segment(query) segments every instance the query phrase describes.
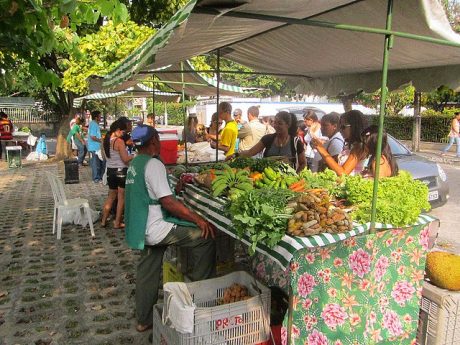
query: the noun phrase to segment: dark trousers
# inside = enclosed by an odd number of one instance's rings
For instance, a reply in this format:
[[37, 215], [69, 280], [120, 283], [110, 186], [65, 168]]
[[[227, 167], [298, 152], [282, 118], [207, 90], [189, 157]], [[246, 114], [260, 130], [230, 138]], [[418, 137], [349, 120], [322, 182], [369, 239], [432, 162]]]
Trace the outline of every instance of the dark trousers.
[[163, 241], [157, 245], [151, 246], [146, 245], [143, 251], [137, 267], [136, 288], [136, 313], [138, 325], [148, 325], [152, 324], [153, 314], [152, 316], [153, 306], [157, 303], [164, 252], [169, 245], [192, 248], [192, 252], [194, 267], [191, 279], [195, 281], [211, 278], [215, 276], [215, 267], [216, 249], [215, 242], [212, 238], [205, 239], [201, 237], [201, 229], [178, 226], [173, 228]]

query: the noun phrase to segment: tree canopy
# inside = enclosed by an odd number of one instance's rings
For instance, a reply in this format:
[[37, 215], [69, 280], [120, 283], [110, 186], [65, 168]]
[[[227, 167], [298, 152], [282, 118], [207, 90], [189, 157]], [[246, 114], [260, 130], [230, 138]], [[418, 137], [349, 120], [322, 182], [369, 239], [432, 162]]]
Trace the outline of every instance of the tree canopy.
[[169, 18], [183, 6], [187, 3], [187, 0], [122, 0], [128, 8], [131, 20], [139, 24], [154, 27], [160, 26], [170, 19]]
[[77, 94], [83, 94], [87, 92], [88, 87], [86, 79], [92, 75], [104, 75], [111, 71], [115, 66], [144, 41], [153, 34], [155, 30], [145, 26], [140, 26], [131, 21], [124, 23], [115, 24], [110, 22], [100, 28], [98, 32], [87, 35], [81, 39], [78, 45], [78, 53], [71, 56], [69, 60], [67, 68], [63, 76], [63, 89], [66, 91], [71, 91]]
[[2, 78], [8, 79], [8, 74], [14, 70], [18, 60], [25, 61], [31, 74], [36, 76], [39, 82], [45, 85], [51, 84], [55, 86], [59, 85], [59, 77], [50, 69], [43, 65], [41, 59], [52, 53], [56, 48], [61, 49], [63, 35], [68, 35], [63, 29], [69, 27], [71, 31], [76, 33], [78, 28], [86, 24], [95, 24], [104, 16], [112, 18], [115, 23], [125, 21], [129, 15], [126, 6], [117, 0], [96, 0], [89, 2], [73, 0], [38, 1], [32, 0], [8, 0], [0, 2], [0, 68]]

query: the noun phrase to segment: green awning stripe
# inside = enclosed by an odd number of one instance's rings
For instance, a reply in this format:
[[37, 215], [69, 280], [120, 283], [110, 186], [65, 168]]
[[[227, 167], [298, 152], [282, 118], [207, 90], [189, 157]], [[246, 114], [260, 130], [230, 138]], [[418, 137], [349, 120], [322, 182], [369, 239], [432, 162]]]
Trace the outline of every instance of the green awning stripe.
[[[125, 95], [132, 92], [136, 92], [135, 87], [130, 87], [125, 90], [117, 92], [100, 93], [96, 93], [80, 97], [74, 99], [73, 104], [74, 108], [80, 107], [83, 100], [105, 99], [109, 98], [113, 98]], [[155, 95], [164, 96], [176, 96], [181, 95], [178, 93], [170, 92], [166, 92], [158, 90], [155, 90]], [[140, 83], [136, 85], [136, 86], [143, 91], [148, 92], [153, 92], [154, 89]]]
[[[220, 82], [219, 85], [219, 89], [232, 92], [239, 93], [249, 93], [255, 90], [249, 90], [238, 86], [230, 85]], [[217, 79], [213, 78], [211, 78], [202, 73], [196, 73], [199, 77], [203, 79], [205, 82], [214, 87], [217, 88]], [[187, 59], [186, 63], [190, 69], [194, 71], [194, 67]]]
[[166, 96], [176, 96], [181, 94], [177, 92], [168, 92], [162, 91], [155, 89], [149, 87], [143, 84], [139, 83], [136, 86], [140, 88], [142, 90], [148, 92], [153, 92], [154, 90], [155, 95]]
[[117, 92], [109, 93], [96, 93], [73, 99], [73, 107], [76, 108], [80, 107], [83, 100], [103, 99], [116, 97], [121, 96], [133, 90], [132, 86], [131, 88], [129, 88], [129, 89]]
[[171, 35], [174, 29], [181, 25], [189, 16], [197, 1], [198, 0], [190, 0], [185, 6], [173, 15], [166, 25], [159, 29], [156, 34], [147, 40], [136, 49], [119, 65], [112, 71], [104, 77], [102, 85], [105, 89], [113, 87], [125, 81], [141, 69], [145, 65], [153, 63], [155, 56], [159, 49], [165, 46]]

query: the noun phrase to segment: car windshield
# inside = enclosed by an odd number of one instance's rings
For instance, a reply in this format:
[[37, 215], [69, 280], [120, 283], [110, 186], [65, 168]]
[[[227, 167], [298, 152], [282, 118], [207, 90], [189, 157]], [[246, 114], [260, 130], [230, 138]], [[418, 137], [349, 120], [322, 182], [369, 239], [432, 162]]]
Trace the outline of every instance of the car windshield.
[[406, 147], [390, 135], [388, 135], [388, 143], [390, 147], [392, 154], [396, 156], [397, 155], [410, 155], [411, 153]]

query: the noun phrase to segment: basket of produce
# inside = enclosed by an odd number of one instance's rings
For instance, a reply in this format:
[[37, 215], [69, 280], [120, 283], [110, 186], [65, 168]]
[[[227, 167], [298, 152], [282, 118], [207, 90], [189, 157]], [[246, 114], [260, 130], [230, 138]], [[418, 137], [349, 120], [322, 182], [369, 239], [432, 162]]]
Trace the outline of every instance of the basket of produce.
[[231, 344], [235, 345], [252, 344], [259, 344], [268, 340], [270, 332], [270, 290], [245, 271], [237, 271], [221, 277], [197, 282], [185, 283], [196, 306], [194, 317], [194, 333], [183, 334], [170, 327], [163, 324], [157, 307], [154, 311], [153, 326], [154, 344], [184, 345], [201, 344]]

